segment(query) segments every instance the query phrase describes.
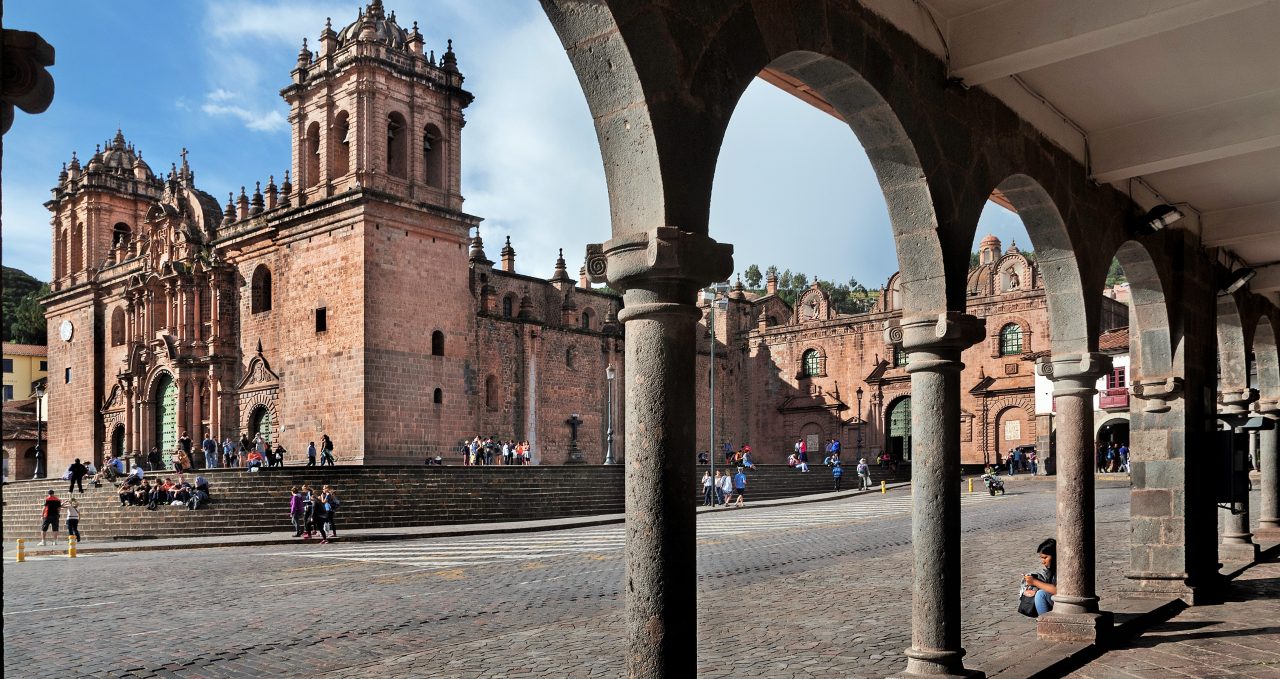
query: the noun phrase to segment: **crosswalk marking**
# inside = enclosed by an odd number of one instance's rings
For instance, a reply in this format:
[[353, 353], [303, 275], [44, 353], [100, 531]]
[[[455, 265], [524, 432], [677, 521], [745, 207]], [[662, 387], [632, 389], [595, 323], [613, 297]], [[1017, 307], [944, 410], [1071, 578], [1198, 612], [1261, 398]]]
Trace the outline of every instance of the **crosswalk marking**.
[[[621, 550], [625, 543], [625, 526], [615, 525], [575, 530], [571, 533], [556, 532], [467, 537], [456, 539], [424, 540], [401, 543], [330, 544], [305, 552], [279, 552], [272, 555], [411, 566], [425, 570], [467, 567], [537, 560], [581, 554], [608, 553]], [[911, 513], [912, 496], [897, 494], [881, 498], [864, 498], [854, 501], [782, 507], [775, 510], [738, 511], [734, 509], [722, 509], [698, 514], [697, 535], [700, 541], [755, 532], [810, 529], [826, 525], [868, 520]], [[963, 504], [979, 503], [991, 500], [989, 495], [962, 495]]]

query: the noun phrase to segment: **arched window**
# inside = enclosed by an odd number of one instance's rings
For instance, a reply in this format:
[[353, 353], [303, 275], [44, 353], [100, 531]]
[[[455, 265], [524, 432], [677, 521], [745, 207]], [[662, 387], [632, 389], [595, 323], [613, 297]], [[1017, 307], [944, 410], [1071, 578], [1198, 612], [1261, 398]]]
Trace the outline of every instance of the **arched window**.
[[56, 238], [55, 247], [55, 265], [54, 278], [61, 278], [67, 274], [66, 243], [66, 237], [64, 232], [59, 232]]
[[1015, 355], [1023, 353], [1023, 332], [1021, 327], [1015, 323], [1009, 323], [1002, 327], [1000, 331], [1000, 352], [1001, 356]]
[[444, 356], [444, 345], [445, 341], [444, 334], [438, 330], [432, 333], [431, 344], [431, 354], [434, 356]]
[[259, 313], [270, 311], [272, 307], [272, 283], [270, 270], [264, 265], [259, 265], [254, 271], [251, 284], [251, 313]]
[[330, 139], [335, 141], [331, 145], [331, 159], [329, 177], [341, 177], [348, 173], [350, 165], [350, 131], [349, 114], [345, 111], [339, 113], [336, 117]]
[[111, 334], [111, 346], [122, 346], [125, 342], [125, 317], [123, 309], [118, 306], [113, 309], [111, 316], [110, 330]]
[[313, 187], [318, 184], [320, 176], [320, 127], [318, 122], [312, 122], [309, 126], [306, 134], [304, 152], [302, 160], [306, 174], [304, 186]]
[[802, 355], [802, 368], [801, 375], [804, 377], [811, 377], [821, 375], [821, 357], [819, 353], [816, 349], [808, 349]]
[[497, 410], [499, 398], [498, 389], [498, 381], [495, 375], [490, 375], [486, 378], [485, 387], [485, 397], [486, 407], [490, 410]]
[[503, 316], [509, 318], [513, 316], [515, 298], [513, 294], [508, 294], [503, 298], [502, 305], [502, 310]]
[[433, 404], [442, 404], [443, 400], [443, 393], [441, 388], [435, 388], [433, 394]]
[[74, 224], [72, 230], [70, 260], [70, 273], [75, 273], [81, 270], [83, 258], [84, 232], [83, 226], [79, 224]]
[[112, 233], [112, 246], [115, 247], [127, 244], [131, 238], [131, 228], [127, 223], [119, 222], [114, 225]]
[[403, 178], [407, 178], [407, 156], [405, 147], [407, 138], [405, 118], [399, 113], [393, 112], [388, 115], [387, 122], [387, 173], [392, 176]]
[[435, 187], [443, 187], [443, 164], [444, 148], [439, 128], [432, 124], [428, 124], [423, 132], [422, 147], [424, 163], [424, 178], [427, 185]]
[[581, 327], [585, 330], [591, 330], [592, 328], [593, 312], [589, 309], [584, 309], [581, 318]]

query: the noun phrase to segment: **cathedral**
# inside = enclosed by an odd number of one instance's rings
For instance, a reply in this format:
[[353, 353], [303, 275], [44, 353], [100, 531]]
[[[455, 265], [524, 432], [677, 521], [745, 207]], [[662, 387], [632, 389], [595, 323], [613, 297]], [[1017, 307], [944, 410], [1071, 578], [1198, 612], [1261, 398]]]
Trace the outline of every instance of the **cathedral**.
[[[407, 31], [376, 0], [338, 32], [326, 23], [314, 52], [304, 44], [283, 97], [291, 108], [292, 168], [220, 201], [201, 189], [185, 150], [165, 175], [156, 173], [120, 131], [83, 164], [73, 153], [48, 201], [53, 233], [52, 293], [45, 302], [49, 333], [48, 469], [61, 470], [71, 461], [160, 449], [167, 459], [184, 431], [194, 439], [259, 434], [300, 458], [308, 443], [330, 435], [340, 464], [420, 463], [429, 455], [455, 459], [459, 441], [477, 434], [530, 441], [536, 462], [602, 461], [608, 424], [607, 367], [623, 380], [619, 299], [570, 274], [562, 256], [550, 280], [519, 274], [509, 240], [497, 265], [485, 255], [478, 218], [463, 211], [460, 174], [463, 111], [471, 101], [451, 45], [436, 59], [415, 25]], [[615, 418], [616, 454], [623, 453], [621, 418]]]
[[[299, 460], [308, 443], [328, 434], [344, 464], [418, 463], [438, 455], [456, 461], [459, 442], [478, 434], [528, 441], [539, 464], [603, 463], [611, 429], [615, 458], [625, 456], [622, 302], [613, 292], [592, 288], [584, 268], [571, 275], [562, 252], [550, 280], [518, 273], [510, 239], [491, 261], [480, 236], [480, 218], [464, 212], [460, 181], [463, 112], [471, 101], [451, 45], [436, 59], [415, 25], [407, 31], [375, 0], [339, 32], [326, 23], [314, 53], [304, 44], [283, 97], [291, 108], [291, 169], [220, 200], [200, 189], [187, 152], [158, 175], [119, 131], [82, 164], [73, 152], [52, 193], [53, 278], [46, 308], [49, 331], [48, 469], [61, 470], [74, 458], [96, 461], [158, 448], [167, 459], [184, 431], [194, 439], [261, 435]], [[699, 450], [750, 443], [759, 462], [782, 463], [798, 439], [819, 452], [829, 438], [841, 439], [846, 454], [912, 459], [908, 357], [891, 331], [901, 316], [901, 291], [895, 274], [868, 313], [840, 314], [816, 282], [788, 306], [771, 277], [760, 294], [736, 286], [721, 296], [713, 322], [705, 302], [699, 361]], [[988, 340], [963, 352], [962, 462], [980, 464], [1015, 446], [1037, 444], [1033, 359], [1049, 347], [1045, 290], [1035, 261], [987, 236], [968, 279], [969, 312], [986, 319]], [[1126, 304], [1104, 298], [1104, 329], [1127, 325]], [[709, 381], [712, 341], [716, 342], [715, 442], [711, 440]]]

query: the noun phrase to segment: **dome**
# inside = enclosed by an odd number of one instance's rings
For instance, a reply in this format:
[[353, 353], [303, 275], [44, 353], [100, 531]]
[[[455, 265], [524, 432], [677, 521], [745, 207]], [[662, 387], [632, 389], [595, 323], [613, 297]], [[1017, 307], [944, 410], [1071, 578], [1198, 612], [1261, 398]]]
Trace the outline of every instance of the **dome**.
[[408, 40], [408, 33], [396, 23], [394, 13], [388, 17], [385, 12], [381, 0], [374, 0], [366, 8], [361, 17], [343, 29], [338, 36], [339, 44], [345, 45], [357, 39], [369, 40], [386, 43], [395, 48], [404, 49]]
[[984, 248], [989, 246], [999, 250], [1001, 245], [1000, 240], [992, 234], [989, 234], [980, 241], [980, 248]]
[[128, 144], [121, 131], [117, 130], [115, 137], [109, 142], [107, 146], [100, 154], [96, 154], [90, 169], [96, 171], [103, 171], [121, 175], [129, 175], [141, 180], [147, 180], [153, 178], [150, 168], [143, 162], [133, 146]]

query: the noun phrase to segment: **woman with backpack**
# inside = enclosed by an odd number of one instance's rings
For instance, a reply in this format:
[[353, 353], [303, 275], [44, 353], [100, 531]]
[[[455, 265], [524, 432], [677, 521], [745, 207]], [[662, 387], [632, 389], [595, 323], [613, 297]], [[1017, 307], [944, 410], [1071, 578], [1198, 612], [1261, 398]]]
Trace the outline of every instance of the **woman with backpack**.
[[68, 501], [67, 509], [66, 524], [68, 536], [74, 536], [77, 542], [82, 541], [81, 535], [78, 529], [78, 525], [80, 518], [80, 512], [77, 500], [73, 498]]
[[326, 524], [330, 521], [330, 517], [332, 509], [330, 504], [325, 499], [325, 494], [322, 492], [314, 495], [312, 503], [312, 508], [313, 522], [316, 529], [320, 534], [322, 539], [320, 544], [328, 544], [329, 540], [326, 530]]
[[321, 445], [321, 457], [320, 466], [324, 466], [327, 462], [329, 466], [334, 466], [335, 460], [333, 453], [334, 445], [328, 434], [323, 434]]
[[859, 478], [860, 490], [864, 491], [869, 490], [871, 481], [870, 482], [869, 467], [866, 458], [861, 458], [856, 468], [856, 472]]
[[[323, 510], [324, 510], [330, 539], [336, 539], [336, 512], [342, 504], [329, 485], [323, 485], [319, 501]], [[324, 534], [324, 530], [322, 527], [321, 531], [322, 537]]]

